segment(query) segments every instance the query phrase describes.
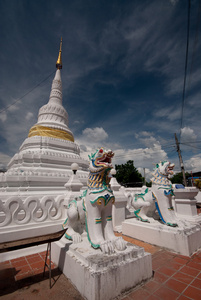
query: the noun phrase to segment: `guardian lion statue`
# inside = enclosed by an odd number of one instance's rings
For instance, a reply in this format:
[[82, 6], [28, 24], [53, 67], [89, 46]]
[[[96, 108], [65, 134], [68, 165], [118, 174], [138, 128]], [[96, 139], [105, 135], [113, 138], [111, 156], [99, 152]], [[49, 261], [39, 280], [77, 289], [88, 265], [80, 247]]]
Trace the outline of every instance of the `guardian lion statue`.
[[152, 183], [152, 192], [153, 198], [155, 202], [156, 208], [159, 214], [161, 221], [165, 224], [169, 226], [175, 227], [178, 226], [176, 217], [173, 206], [172, 205], [172, 196], [174, 196], [172, 183], [171, 182], [168, 178], [169, 176], [174, 174], [173, 167], [174, 169], [174, 164], [169, 163], [171, 162], [164, 161], [157, 164], [155, 170], [151, 179]]
[[67, 209], [67, 218], [62, 226], [67, 229], [65, 237], [72, 240], [76, 243], [80, 242], [82, 239], [80, 229], [85, 223], [85, 226], [89, 242], [93, 248], [100, 248], [103, 252], [108, 254], [113, 253], [116, 249], [120, 251], [125, 250], [126, 246], [126, 242], [120, 237], [116, 237], [114, 234], [112, 222], [112, 206], [115, 200], [115, 198], [109, 184], [111, 175], [109, 176], [110, 171], [113, 167], [112, 164], [112, 160], [114, 153], [110, 150], [107, 151], [101, 148], [89, 156], [90, 161], [88, 181], [88, 187], [80, 197], [70, 202]]
[[174, 227], [178, 226], [176, 216], [172, 204], [172, 196], [174, 195], [171, 181], [167, 178], [171, 175], [173, 175], [173, 171], [174, 165], [167, 161], [164, 161], [157, 164], [151, 179], [152, 183], [152, 188], [150, 189], [147, 188], [145, 191], [139, 194], [135, 194], [134, 197], [127, 195], [128, 199], [127, 207], [129, 210], [132, 206], [135, 209], [134, 214], [140, 221], [145, 222], [152, 222], [156, 217], [155, 211], [157, 210], [160, 218], [163, 223], [169, 226]]

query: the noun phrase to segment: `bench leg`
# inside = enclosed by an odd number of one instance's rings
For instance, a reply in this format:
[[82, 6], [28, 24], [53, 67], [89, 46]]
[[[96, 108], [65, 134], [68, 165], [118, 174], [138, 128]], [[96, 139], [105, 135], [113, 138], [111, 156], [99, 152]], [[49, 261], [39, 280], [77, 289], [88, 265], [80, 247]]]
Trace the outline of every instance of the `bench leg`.
[[[47, 246], [46, 256], [45, 261], [44, 267], [43, 276], [45, 275], [45, 268], [47, 267], [49, 271], [49, 285], [51, 290], [51, 242], [49, 242]], [[49, 266], [47, 263], [48, 253], [49, 251]]]

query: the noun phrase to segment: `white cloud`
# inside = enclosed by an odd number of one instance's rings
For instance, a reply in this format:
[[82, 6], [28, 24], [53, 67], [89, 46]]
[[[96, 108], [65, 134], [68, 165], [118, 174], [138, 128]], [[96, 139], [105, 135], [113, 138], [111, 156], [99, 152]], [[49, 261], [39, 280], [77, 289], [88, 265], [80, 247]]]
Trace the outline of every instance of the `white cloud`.
[[94, 152], [95, 152], [96, 149], [100, 147], [104, 147], [105, 149], [109, 149], [108, 145], [105, 141], [108, 137], [108, 135], [106, 131], [101, 127], [96, 127], [94, 128], [88, 128], [84, 129], [81, 136], [77, 138], [76, 137], [76, 142], [80, 147], [81, 151], [81, 155], [83, 158], [88, 160], [88, 155], [89, 155]]
[[185, 127], [181, 129], [181, 138], [182, 142], [192, 142], [196, 141], [197, 136], [196, 135], [194, 132], [194, 130], [189, 127]]
[[196, 93], [193, 95], [191, 95], [190, 100], [189, 102], [187, 98], [187, 100], [190, 106], [194, 107], [196, 110], [201, 107], [201, 100], [200, 102], [201, 98], [201, 93], [200, 92]]
[[6, 112], [2, 112], [1, 114], [0, 112], [0, 119], [3, 123], [4, 122], [7, 120], [7, 116]]
[[[23, 100], [23, 106], [21, 101], [19, 101], [15, 104], [9, 107], [6, 112], [6, 116], [4, 113], [0, 114], [0, 118], [3, 122], [2, 124], [1, 133], [2, 137], [6, 140], [6, 148], [5, 153], [13, 154], [14, 155], [18, 150], [21, 144], [27, 137], [29, 129], [37, 122], [37, 117], [38, 111], [42, 105], [47, 103], [50, 86], [48, 87], [42, 87], [33, 91], [29, 95], [28, 102], [26, 97]], [[10, 95], [8, 102], [12, 103], [13, 99]], [[11, 85], [11, 89], [15, 90], [15, 86]], [[4, 92], [3, 99], [5, 99], [5, 94]], [[44, 100], [45, 97], [47, 100]]]
[[152, 176], [153, 170], [147, 169], [149, 168], [144, 168], [138, 167], [137, 169], [141, 174], [144, 178], [145, 176], [146, 181], [149, 181]]
[[29, 119], [33, 118], [34, 114], [31, 112], [27, 112], [26, 117], [25, 116], [26, 120], [31, 120]]
[[134, 134], [137, 139], [141, 137], [151, 137], [149, 136], [153, 134], [153, 133], [146, 131], [142, 131]]
[[159, 141], [155, 138], [153, 133], [151, 132], [146, 131], [142, 131], [137, 134], [135, 134], [136, 139], [143, 145], [149, 148], [153, 148], [157, 149], [155, 148], [161, 149], [160, 141]]
[[123, 149], [118, 149], [114, 150], [115, 154], [113, 161], [113, 164], [119, 164], [127, 162], [129, 160], [133, 160], [134, 162], [135, 167], [141, 169], [139, 170], [143, 170], [143, 168], [146, 168], [146, 174], [147, 180], [150, 179], [154, 165], [159, 162], [165, 160], [167, 160], [167, 153], [163, 150], [159, 144], [154, 144], [149, 147], [145, 148], [127, 149], [129, 150]]
[[144, 176], [142, 171], [145, 167], [146, 171], [146, 177], [148, 181], [151, 178], [152, 172], [155, 165], [157, 163], [164, 160], [168, 160], [168, 156], [166, 152], [162, 148], [162, 146], [158, 140], [154, 137], [153, 133], [146, 131], [142, 131], [135, 135], [136, 139], [143, 145], [146, 147], [142, 147], [133, 149], [114, 149], [115, 155], [113, 160], [115, 164], [119, 164], [124, 163], [129, 160], [133, 160], [134, 162], [135, 167], [140, 170], [140, 171], [143, 177]]
[[160, 109], [153, 112], [154, 116], [160, 118], [166, 119], [170, 121], [173, 121], [178, 120], [181, 116], [181, 109], [176, 107], [174, 106], [176, 105], [172, 106], [164, 107]]
[[83, 135], [84, 139], [86, 137], [88, 140], [92, 140], [96, 142], [99, 141], [103, 141], [108, 138], [108, 135], [105, 130], [101, 127], [97, 127], [95, 128], [87, 128], [83, 130]]
[[176, 5], [179, 0], [170, 0], [170, 1], [173, 6]]
[[184, 161], [184, 163], [185, 171], [189, 172], [193, 171], [191, 172], [197, 172], [201, 171], [201, 154], [197, 154], [199, 155], [196, 155], [192, 157], [188, 160]]
[[[19, 110], [19, 104], [21, 104], [21, 102], [19, 99], [16, 104], [15, 102], [16, 100], [13, 101], [13, 97], [11, 103], [11, 104], [8, 108], [8, 111], [12, 112], [16, 112], [14, 111]], [[12, 104], [13, 102], [15, 104]]]
[[147, 131], [142, 131], [141, 134], [141, 136], [145, 136], [145, 137], [149, 136], [149, 138], [152, 133]]

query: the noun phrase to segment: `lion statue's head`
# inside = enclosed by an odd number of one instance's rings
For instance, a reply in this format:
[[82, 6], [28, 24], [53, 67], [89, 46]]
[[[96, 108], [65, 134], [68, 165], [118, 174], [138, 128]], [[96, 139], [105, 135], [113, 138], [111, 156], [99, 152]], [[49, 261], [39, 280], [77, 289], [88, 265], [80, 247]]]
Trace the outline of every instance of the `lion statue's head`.
[[112, 159], [114, 155], [114, 153], [110, 150], [106, 150], [102, 147], [98, 149], [94, 153], [88, 156], [90, 161], [90, 165], [89, 168], [90, 172], [99, 172], [104, 169], [111, 169], [113, 168], [112, 163]]
[[157, 164], [156, 165], [155, 170], [154, 168], [153, 178], [151, 178], [152, 183], [158, 184], [162, 184], [164, 185], [172, 183], [170, 181], [169, 183], [168, 177], [169, 177], [174, 174], [174, 173], [173, 169], [175, 165], [167, 161], [163, 161]]
[[174, 171], [173, 170], [175, 165], [167, 161], [162, 161], [164, 162], [161, 162], [157, 164], [156, 165], [156, 169], [158, 172], [159, 173], [163, 175], [168, 177], [169, 175], [173, 175], [174, 173]]

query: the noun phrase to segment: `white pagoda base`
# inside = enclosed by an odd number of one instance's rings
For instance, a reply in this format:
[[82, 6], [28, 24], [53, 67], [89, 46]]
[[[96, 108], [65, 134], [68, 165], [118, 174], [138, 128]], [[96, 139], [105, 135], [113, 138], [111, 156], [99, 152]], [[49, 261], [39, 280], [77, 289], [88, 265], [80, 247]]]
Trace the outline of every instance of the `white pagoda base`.
[[201, 247], [201, 228], [199, 224], [190, 224], [184, 228], [180, 227], [170, 227], [160, 223], [160, 222], [155, 220], [153, 223], [148, 223], [142, 222], [135, 218], [125, 220], [122, 224], [122, 233], [127, 236], [138, 239], [145, 242], [162, 247], [169, 249], [183, 255], [187, 256], [191, 256], [195, 252]]
[[73, 244], [63, 237], [60, 241], [52, 244], [52, 259], [54, 263], [58, 265], [60, 269], [64, 274], [74, 285], [84, 298], [91, 300], [109, 300], [114, 298], [126, 291], [131, 289], [142, 282], [152, 277], [152, 269], [151, 254], [144, 252], [144, 249], [128, 243], [125, 251], [118, 251], [111, 255], [103, 254], [100, 249], [93, 249], [90, 245], [86, 237], [85, 236], [81, 243], [77, 244]]

